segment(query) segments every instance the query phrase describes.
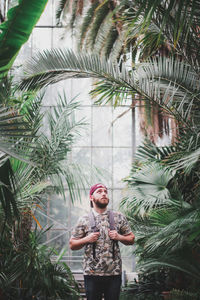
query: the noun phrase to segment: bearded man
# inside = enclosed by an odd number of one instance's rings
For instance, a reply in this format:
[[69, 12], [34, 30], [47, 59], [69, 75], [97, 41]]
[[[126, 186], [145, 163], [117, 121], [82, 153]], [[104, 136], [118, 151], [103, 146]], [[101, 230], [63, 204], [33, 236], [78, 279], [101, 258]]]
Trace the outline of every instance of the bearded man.
[[90, 213], [80, 218], [72, 233], [70, 241], [70, 246], [71, 250], [78, 250], [85, 247], [84, 259], [83, 263], [84, 279], [85, 288], [87, 300], [102, 300], [103, 295], [105, 300], [118, 300], [120, 295], [121, 281], [122, 265], [120, 251], [118, 241], [126, 245], [133, 245], [134, 241], [134, 235], [131, 230], [126, 218], [122, 213], [108, 210], [107, 208], [109, 200], [107, 187], [101, 183], [93, 185], [90, 189], [90, 203], [92, 208]]

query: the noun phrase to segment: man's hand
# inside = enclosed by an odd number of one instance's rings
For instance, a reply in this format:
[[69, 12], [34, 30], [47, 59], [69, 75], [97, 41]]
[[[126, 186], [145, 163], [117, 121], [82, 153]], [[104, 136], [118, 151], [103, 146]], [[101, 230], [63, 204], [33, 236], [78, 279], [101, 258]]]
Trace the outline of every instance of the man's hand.
[[86, 244], [90, 243], [94, 243], [98, 240], [100, 233], [101, 232], [92, 232], [94, 233], [90, 233], [89, 235], [82, 238], [76, 239], [78, 238], [73, 238], [73, 237], [71, 238], [69, 243], [70, 245], [70, 249], [73, 250], [79, 250], [85, 246]]
[[115, 230], [109, 230], [109, 233], [108, 231], [110, 239], [115, 240], [119, 240], [119, 235], [117, 231]]
[[116, 240], [119, 241], [125, 245], [133, 245], [134, 243], [134, 241], [135, 237], [133, 233], [131, 231], [130, 233], [126, 235], [122, 235], [120, 234], [115, 230], [109, 230], [109, 236], [112, 240]]
[[101, 232], [92, 232], [94, 233], [90, 233], [86, 238], [87, 238], [87, 243], [93, 243], [97, 241], [99, 237], [100, 233]]

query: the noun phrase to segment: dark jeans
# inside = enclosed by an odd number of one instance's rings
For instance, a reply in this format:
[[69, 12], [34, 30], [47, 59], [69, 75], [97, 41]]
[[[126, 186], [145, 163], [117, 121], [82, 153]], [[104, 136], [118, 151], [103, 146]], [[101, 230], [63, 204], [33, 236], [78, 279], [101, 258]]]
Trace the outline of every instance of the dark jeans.
[[121, 283], [121, 275], [107, 276], [95, 276], [85, 275], [84, 278], [85, 288], [87, 300], [102, 300], [102, 296], [104, 295], [104, 299], [107, 300], [119, 300], [120, 291]]

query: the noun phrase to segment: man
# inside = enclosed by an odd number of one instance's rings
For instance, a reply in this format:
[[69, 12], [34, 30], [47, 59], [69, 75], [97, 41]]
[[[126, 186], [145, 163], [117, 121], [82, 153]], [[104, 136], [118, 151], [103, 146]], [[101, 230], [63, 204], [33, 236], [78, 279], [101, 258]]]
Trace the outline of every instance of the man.
[[[111, 212], [106, 208], [109, 202], [108, 193], [106, 186], [100, 183], [93, 185], [90, 189], [90, 202], [92, 209], [91, 213], [80, 218], [72, 234], [70, 241], [70, 248], [73, 250], [78, 250], [85, 246], [85, 250], [83, 266], [84, 272], [84, 280], [87, 300], [101, 300], [103, 294], [105, 300], [119, 300], [121, 282], [121, 272], [122, 272], [120, 252], [118, 242], [120, 242], [126, 245], [132, 245], [134, 242], [134, 235], [131, 231], [130, 227], [124, 215], [119, 212]], [[91, 221], [91, 217], [95, 223], [95, 230], [92, 230]], [[113, 220], [115, 228], [110, 228], [111, 217]]]

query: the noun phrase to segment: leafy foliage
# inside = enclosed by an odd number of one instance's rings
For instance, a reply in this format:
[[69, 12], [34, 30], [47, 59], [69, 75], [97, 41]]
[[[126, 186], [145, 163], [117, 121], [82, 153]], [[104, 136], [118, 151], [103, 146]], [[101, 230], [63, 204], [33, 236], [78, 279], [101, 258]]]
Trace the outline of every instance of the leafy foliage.
[[45, 246], [40, 245], [44, 232], [35, 230], [34, 232], [30, 232], [29, 238], [27, 239], [25, 244], [21, 239], [17, 239], [19, 238], [16, 230], [15, 235], [13, 239], [9, 234], [9, 230], [1, 239], [1, 247], [0, 251], [1, 255], [0, 264], [0, 272], [1, 276], [0, 285], [2, 296], [7, 300], [16, 299], [25, 300], [34, 298], [39, 300], [46, 299], [79, 299], [78, 287], [69, 268], [66, 264], [56, 263], [52, 263], [50, 258], [53, 252]]
[[[199, 173], [195, 167], [191, 168], [190, 172], [184, 172], [185, 165], [178, 169], [174, 163], [173, 168], [171, 164], [175, 156], [174, 161], [178, 161], [177, 156], [178, 149], [182, 148], [185, 144], [184, 139], [181, 145], [181, 141], [172, 147], [166, 147], [160, 148], [148, 143], [138, 149], [140, 160], [134, 166], [131, 174], [126, 180], [130, 188], [130, 197], [124, 200], [122, 205], [130, 219], [134, 231], [136, 235], [137, 243], [136, 252], [139, 258], [139, 269], [143, 272], [149, 273], [158, 272], [161, 268], [177, 270], [177, 276], [181, 278], [179, 284], [175, 281], [175, 286], [172, 285], [168, 288], [184, 288], [184, 280], [190, 281], [191, 289], [197, 290], [199, 283], [199, 279], [200, 271], [198, 262], [199, 242], [200, 237], [198, 228], [200, 220], [199, 193]], [[198, 197], [191, 197], [191, 191]], [[147, 170], [154, 170], [151, 174]], [[170, 163], [167, 159], [170, 158]], [[163, 197], [166, 198], [162, 201]]]

